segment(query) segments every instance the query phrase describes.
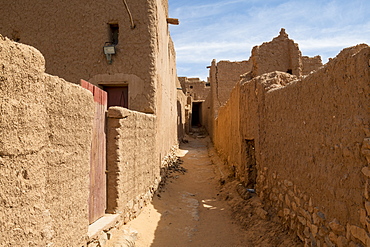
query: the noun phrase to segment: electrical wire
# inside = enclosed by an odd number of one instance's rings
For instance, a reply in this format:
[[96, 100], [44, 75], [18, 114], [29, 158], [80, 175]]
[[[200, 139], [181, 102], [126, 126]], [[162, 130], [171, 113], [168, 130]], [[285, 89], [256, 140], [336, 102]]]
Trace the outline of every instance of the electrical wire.
[[127, 4], [126, 0], [122, 0], [125, 6], [129, 16], [131, 23], [131, 29], [134, 29], [136, 26], [134, 23], [132, 15]]

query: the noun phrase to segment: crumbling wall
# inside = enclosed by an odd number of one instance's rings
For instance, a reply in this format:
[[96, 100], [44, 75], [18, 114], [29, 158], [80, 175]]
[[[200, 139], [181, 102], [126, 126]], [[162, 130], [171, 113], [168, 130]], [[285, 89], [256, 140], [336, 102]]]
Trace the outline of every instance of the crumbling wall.
[[306, 56], [302, 56], [302, 75], [307, 75], [313, 71], [314, 71], [320, 68], [323, 64], [320, 56], [310, 57]]
[[34, 48], [13, 42], [0, 36], [0, 138], [0, 246], [61, 246], [68, 242], [71, 246], [78, 246], [84, 244], [88, 225], [88, 214], [87, 201], [89, 193], [88, 180], [92, 123], [92, 118], [94, 110], [94, 103], [91, 94], [85, 90], [62, 79], [45, 74], [45, 62], [43, 56]]
[[301, 53], [297, 45], [293, 40], [289, 39], [287, 33], [286, 35], [285, 29], [281, 29], [279, 36], [274, 38], [271, 42], [266, 42], [259, 46], [255, 46], [252, 50], [252, 54], [250, 59], [253, 64], [252, 72], [252, 76], [255, 77], [262, 74], [274, 71], [278, 71], [287, 72], [293, 75], [300, 76], [302, 75], [302, 68]]
[[179, 78], [183, 92], [188, 96], [189, 96], [193, 97], [194, 101], [204, 101], [208, 95], [210, 91], [210, 87], [205, 84], [208, 84], [204, 81], [202, 81], [198, 78], [194, 78], [180, 77]]
[[[216, 97], [220, 107], [223, 105], [229, 100], [231, 91], [240, 80], [240, 76], [246, 73], [251, 70], [251, 63], [248, 61], [235, 62], [225, 61], [221, 61], [217, 63], [217, 72], [216, 76], [217, 78], [216, 83], [212, 84], [211, 82], [211, 86], [216, 86]], [[218, 107], [216, 107], [215, 111], [218, 112]]]
[[161, 180], [159, 157], [156, 144], [157, 133], [156, 130], [156, 116], [132, 111], [125, 108], [117, 107], [110, 107], [108, 110], [107, 135], [107, 179], [108, 195], [107, 212], [114, 213], [122, 212], [125, 223], [137, 216], [140, 212], [143, 206], [150, 201]]
[[[358, 244], [367, 245], [369, 240], [368, 220], [370, 213], [369, 206], [369, 179], [370, 175], [368, 167], [369, 153], [369, 91], [370, 71], [369, 66], [370, 48], [364, 44], [344, 50], [324, 67], [302, 79], [280, 72], [274, 72], [241, 82], [240, 89], [234, 89], [235, 93], [239, 90], [239, 109], [235, 100], [231, 100], [220, 110], [215, 126], [216, 147], [226, 160], [235, 155], [241, 157], [241, 163], [237, 165], [242, 173], [244, 168], [245, 176], [237, 176], [248, 185], [248, 157], [243, 145], [240, 154], [228, 146], [240, 145], [244, 141], [254, 141], [257, 175], [255, 187], [258, 194], [266, 203], [266, 209], [277, 214], [285, 225], [298, 235], [301, 240], [313, 246], [326, 244], [330, 246], [345, 246]], [[240, 127], [227, 119], [231, 117], [232, 111], [239, 111]]]
[[370, 48], [365, 45], [361, 45], [343, 51], [323, 68], [312, 74], [303, 80], [290, 84], [284, 88], [267, 92], [265, 97], [263, 119], [260, 129], [260, 148], [261, 156], [260, 163], [262, 168], [259, 179], [259, 193], [265, 200], [278, 207], [278, 214], [283, 218], [284, 222], [294, 230], [302, 240], [314, 243], [331, 242], [339, 246], [352, 241], [359, 242], [366, 245], [368, 240], [366, 218], [368, 213], [365, 209], [367, 202], [365, 185], [366, 179], [360, 171], [367, 166], [366, 158], [360, 153], [364, 140], [368, 136], [369, 116], [369, 68]]
[[213, 60], [211, 66], [209, 66], [210, 72], [209, 81], [211, 89], [209, 94], [204, 102], [203, 119], [206, 128], [212, 139], [214, 135], [214, 121], [217, 117], [219, 108], [225, 104], [229, 99], [231, 91], [240, 80], [240, 76], [246, 73], [251, 70], [252, 63], [248, 61], [235, 62], [225, 61], [221, 61], [216, 64], [216, 60]]

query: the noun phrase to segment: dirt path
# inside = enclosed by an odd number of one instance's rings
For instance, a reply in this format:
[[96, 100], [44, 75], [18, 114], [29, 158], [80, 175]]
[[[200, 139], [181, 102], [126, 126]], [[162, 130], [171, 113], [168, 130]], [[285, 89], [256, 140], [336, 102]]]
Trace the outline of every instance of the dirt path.
[[187, 170], [184, 174], [180, 172], [173, 172], [170, 176], [161, 193], [156, 196], [151, 204], [145, 208], [138, 218], [129, 223], [126, 228], [138, 232], [135, 246], [142, 247], [188, 247], [193, 246], [204, 247], [269, 246], [303, 246], [295, 237], [281, 230], [281, 225], [262, 219], [266, 218], [265, 211], [256, 215], [256, 207], [261, 207], [257, 197], [246, 201], [242, 199], [235, 190], [236, 182], [229, 182], [221, 187], [220, 178], [223, 173], [220, 168], [215, 162], [215, 153], [208, 149], [210, 142], [208, 138], [199, 139], [189, 138], [189, 143], [182, 145], [178, 155], [183, 162], [181, 166]]

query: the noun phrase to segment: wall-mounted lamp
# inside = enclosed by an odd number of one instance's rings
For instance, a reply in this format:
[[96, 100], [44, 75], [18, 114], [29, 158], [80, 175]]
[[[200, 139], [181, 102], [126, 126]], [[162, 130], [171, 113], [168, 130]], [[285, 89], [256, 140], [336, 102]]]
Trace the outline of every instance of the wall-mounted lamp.
[[110, 42], [106, 42], [103, 48], [104, 53], [106, 56], [108, 63], [111, 64], [112, 62], [112, 54], [113, 56], [116, 52], [115, 47], [115, 45]]

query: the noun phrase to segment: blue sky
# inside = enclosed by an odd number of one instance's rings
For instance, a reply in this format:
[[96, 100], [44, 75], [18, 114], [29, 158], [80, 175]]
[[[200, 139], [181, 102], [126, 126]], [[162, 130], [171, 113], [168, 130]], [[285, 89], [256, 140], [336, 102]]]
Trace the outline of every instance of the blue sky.
[[251, 50], [254, 46], [270, 41], [279, 34], [280, 28], [285, 28], [290, 38], [297, 42], [303, 55], [311, 56], [320, 55], [325, 63], [330, 57], [334, 57], [344, 48], [361, 43], [370, 44], [370, 0], [227, 0], [169, 0], [170, 17], [180, 19], [180, 26], [171, 25], [170, 30], [177, 54], [177, 71], [179, 76], [196, 77], [206, 80], [208, 75], [206, 67], [210, 65], [212, 59], [235, 61], [249, 60]]

